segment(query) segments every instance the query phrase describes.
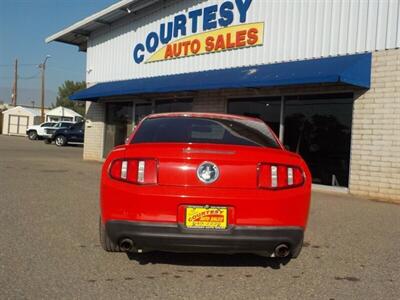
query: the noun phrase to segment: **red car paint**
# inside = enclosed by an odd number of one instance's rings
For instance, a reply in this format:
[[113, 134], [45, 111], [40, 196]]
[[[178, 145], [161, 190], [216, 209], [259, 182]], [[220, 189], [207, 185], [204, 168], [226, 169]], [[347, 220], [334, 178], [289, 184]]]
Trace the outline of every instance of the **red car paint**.
[[[140, 129], [143, 120], [128, 139], [125, 145], [115, 147], [108, 156], [103, 166], [101, 182], [101, 223], [105, 225], [109, 222], [118, 221], [142, 224], [173, 224], [185, 227], [185, 207], [192, 206], [228, 207], [228, 227], [249, 228], [257, 227], [264, 228], [295, 228], [305, 229], [309, 211], [311, 187], [311, 175], [305, 163], [299, 155], [285, 150], [274, 134], [273, 138], [277, 141], [278, 148], [222, 144], [182, 143], [143, 143], [131, 144], [136, 132]], [[152, 163], [150, 174], [145, 175], [152, 177], [148, 184], [132, 183], [114, 178], [112, 174], [113, 163], [119, 164], [113, 168], [119, 172], [122, 161], [126, 161], [134, 158], [135, 175], [137, 171], [137, 161], [144, 160]], [[151, 115], [144, 119], [167, 118], [223, 118], [231, 120], [247, 120], [263, 122], [257, 119], [232, 115], [195, 113], [173, 113], [165, 114]], [[295, 174], [296, 181], [290, 186], [268, 188], [259, 183], [270, 180], [271, 166], [277, 166], [278, 177], [287, 173], [289, 167]], [[199, 180], [196, 171], [200, 164], [206, 161], [218, 166], [220, 175], [217, 181], [210, 184], [205, 184]], [[134, 180], [138, 180], [136, 174]]]

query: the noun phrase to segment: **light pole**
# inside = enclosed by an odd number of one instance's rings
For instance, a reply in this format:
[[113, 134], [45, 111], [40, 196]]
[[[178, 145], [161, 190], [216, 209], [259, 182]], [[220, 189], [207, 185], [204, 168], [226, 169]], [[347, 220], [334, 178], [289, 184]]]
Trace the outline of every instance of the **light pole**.
[[45, 59], [44, 59], [43, 63], [40, 64], [39, 67], [41, 70], [41, 121], [42, 123], [45, 121], [44, 114], [44, 109], [45, 91], [45, 74], [46, 64], [47, 60], [51, 57], [50, 55], [46, 55]]

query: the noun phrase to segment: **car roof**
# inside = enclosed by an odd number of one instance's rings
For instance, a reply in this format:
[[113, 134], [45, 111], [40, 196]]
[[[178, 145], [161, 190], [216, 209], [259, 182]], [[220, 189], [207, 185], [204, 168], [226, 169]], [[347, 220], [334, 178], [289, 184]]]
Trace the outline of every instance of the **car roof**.
[[162, 113], [152, 114], [147, 116], [146, 119], [163, 118], [174, 117], [178, 117], [199, 118], [219, 118], [237, 120], [250, 120], [259, 122], [263, 122], [263, 121], [257, 118], [239, 115], [228, 114], [216, 113], [212, 113], [190, 112], [173, 112], [171, 113]]

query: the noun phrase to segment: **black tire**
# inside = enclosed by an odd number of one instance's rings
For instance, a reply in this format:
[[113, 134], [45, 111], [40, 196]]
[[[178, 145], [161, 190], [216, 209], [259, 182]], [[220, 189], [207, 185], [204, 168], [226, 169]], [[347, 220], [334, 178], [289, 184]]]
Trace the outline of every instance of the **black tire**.
[[103, 249], [108, 252], [121, 252], [119, 245], [117, 245], [108, 237], [104, 224], [103, 225], [100, 219], [99, 220], [99, 229], [100, 243]]
[[66, 145], [67, 143], [68, 142], [66, 137], [62, 135], [57, 135], [59, 136], [56, 136], [54, 140], [56, 145], [56, 146], [61, 147]]
[[28, 138], [31, 140], [37, 140], [38, 138], [37, 132], [34, 130], [32, 130], [28, 132]]
[[47, 144], [51, 144], [52, 143], [51, 139], [47, 138], [45, 138], [44, 143]]

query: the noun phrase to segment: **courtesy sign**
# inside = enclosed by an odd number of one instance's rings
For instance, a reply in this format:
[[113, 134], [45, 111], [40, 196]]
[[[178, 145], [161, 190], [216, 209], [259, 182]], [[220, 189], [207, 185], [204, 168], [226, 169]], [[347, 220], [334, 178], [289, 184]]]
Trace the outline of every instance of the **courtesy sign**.
[[159, 50], [148, 59], [147, 62], [152, 62], [161, 61], [169, 59], [186, 57], [203, 54], [254, 46], [262, 45], [263, 37], [263, 23], [254, 23], [250, 24], [233, 26], [216, 30], [211, 32], [207, 32], [191, 36], [168, 44]]
[[[177, 15], [170, 21], [160, 24], [159, 30], [148, 33], [144, 42], [135, 44], [133, 51], [133, 58], [136, 64], [155, 62], [199, 55], [262, 45], [264, 38], [264, 23], [246, 23], [248, 11], [252, 3], [252, 0], [237, 0], [233, 1], [226, 1], [220, 4], [213, 5], [202, 8], [189, 11], [187, 13]], [[237, 25], [231, 25], [235, 22]]]

